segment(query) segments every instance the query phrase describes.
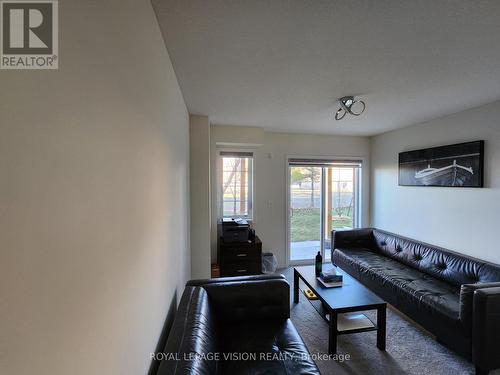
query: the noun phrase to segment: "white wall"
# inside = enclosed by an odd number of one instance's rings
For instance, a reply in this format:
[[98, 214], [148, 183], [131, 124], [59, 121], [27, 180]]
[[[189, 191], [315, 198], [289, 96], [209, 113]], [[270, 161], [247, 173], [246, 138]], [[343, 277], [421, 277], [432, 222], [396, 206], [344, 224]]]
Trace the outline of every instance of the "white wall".
[[192, 278], [209, 278], [211, 273], [211, 242], [210, 238], [211, 234], [210, 189], [210, 124], [207, 116], [199, 116], [191, 115], [190, 120], [190, 202], [191, 213], [190, 222], [191, 254], [191, 262]]
[[56, 71], [0, 71], [0, 282], [2, 305], [0, 349], [2, 356], [0, 374], [75, 374], [145, 374], [150, 364], [149, 353], [154, 350], [171, 303], [178, 299], [190, 274], [188, 223], [188, 169], [189, 165], [188, 114], [150, 3], [146, 0], [65, 0], [60, 2], [60, 69]]
[[[215, 151], [217, 143], [224, 142], [240, 144], [261, 144], [255, 150], [254, 174], [255, 226], [256, 232], [263, 242], [263, 250], [272, 251], [276, 256], [280, 266], [284, 266], [286, 262], [286, 189], [287, 168], [286, 163], [287, 155], [353, 157], [365, 158], [362, 180], [363, 184], [363, 225], [369, 225], [369, 155], [370, 151], [369, 138], [363, 137], [354, 137], [298, 134], [266, 132], [262, 129], [253, 127], [212, 126], [211, 138], [212, 150], [212, 202], [216, 202], [217, 197], [216, 180]], [[217, 204], [212, 204], [212, 258], [216, 257], [216, 230]]]
[[[498, 242], [498, 233], [500, 223], [500, 101], [491, 104], [475, 108], [425, 123], [394, 131], [372, 138], [372, 176], [371, 221], [373, 226], [500, 264], [500, 254]], [[398, 152], [475, 140], [485, 140], [485, 188], [402, 187], [398, 185]]]

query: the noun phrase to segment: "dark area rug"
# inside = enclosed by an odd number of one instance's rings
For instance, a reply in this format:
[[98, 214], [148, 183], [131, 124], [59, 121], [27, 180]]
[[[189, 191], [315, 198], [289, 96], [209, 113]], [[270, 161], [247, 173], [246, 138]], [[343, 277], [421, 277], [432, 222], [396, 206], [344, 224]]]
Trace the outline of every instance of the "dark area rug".
[[[342, 362], [329, 359], [318, 359], [316, 362], [322, 374], [382, 374], [451, 375], [474, 374], [474, 366], [469, 362], [436, 341], [431, 335], [393, 308], [387, 308], [387, 346], [385, 352], [376, 349], [376, 332], [370, 332], [338, 336], [338, 354], [349, 354], [350, 359]], [[299, 298], [300, 302], [295, 305], [292, 301], [291, 314], [291, 319], [305, 342], [311, 354], [318, 357], [327, 354], [328, 340], [328, 325], [319, 315], [302, 293]], [[293, 268], [278, 270], [285, 275], [293, 287]], [[365, 312], [373, 321], [376, 317], [376, 312]], [[491, 375], [500, 375], [500, 370], [489, 373]]]

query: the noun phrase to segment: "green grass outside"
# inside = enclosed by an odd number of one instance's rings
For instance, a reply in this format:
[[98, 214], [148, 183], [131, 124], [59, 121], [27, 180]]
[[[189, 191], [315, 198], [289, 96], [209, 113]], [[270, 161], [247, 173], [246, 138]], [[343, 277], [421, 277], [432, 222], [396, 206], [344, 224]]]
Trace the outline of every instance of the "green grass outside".
[[[290, 234], [291, 232], [291, 241], [295, 242], [320, 240], [320, 211], [319, 207], [314, 209], [294, 209], [291, 221]], [[348, 213], [348, 208], [343, 208], [341, 217], [335, 216], [336, 212], [333, 213], [333, 229], [348, 227], [352, 227], [352, 211]]]

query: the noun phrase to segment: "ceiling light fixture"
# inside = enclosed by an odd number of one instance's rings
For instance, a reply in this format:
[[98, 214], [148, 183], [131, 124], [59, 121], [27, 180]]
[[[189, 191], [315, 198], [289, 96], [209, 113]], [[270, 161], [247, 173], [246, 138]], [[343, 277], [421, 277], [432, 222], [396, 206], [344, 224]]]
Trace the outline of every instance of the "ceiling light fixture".
[[355, 116], [358, 116], [363, 113], [366, 107], [364, 101], [360, 100], [355, 100], [354, 96], [346, 96], [339, 99], [340, 107], [337, 111], [335, 115], [335, 120], [342, 120], [345, 116], [348, 113]]

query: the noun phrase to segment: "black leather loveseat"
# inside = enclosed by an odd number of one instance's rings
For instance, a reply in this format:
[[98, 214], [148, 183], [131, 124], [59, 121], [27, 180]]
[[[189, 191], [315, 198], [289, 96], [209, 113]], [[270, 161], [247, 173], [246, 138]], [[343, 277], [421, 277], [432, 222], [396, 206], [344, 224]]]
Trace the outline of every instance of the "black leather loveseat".
[[316, 366], [303, 342], [289, 318], [290, 312], [290, 286], [282, 275], [234, 277], [204, 280], [194, 280], [187, 283], [163, 354], [164, 359], [160, 364], [158, 375], [203, 374], [320, 374]]
[[342, 268], [387, 301], [435, 335], [440, 341], [467, 358], [471, 359], [476, 366], [477, 373], [486, 373], [490, 370], [500, 367], [500, 266], [485, 262], [440, 248], [376, 229], [360, 229], [347, 231], [332, 231], [332, 262]]

